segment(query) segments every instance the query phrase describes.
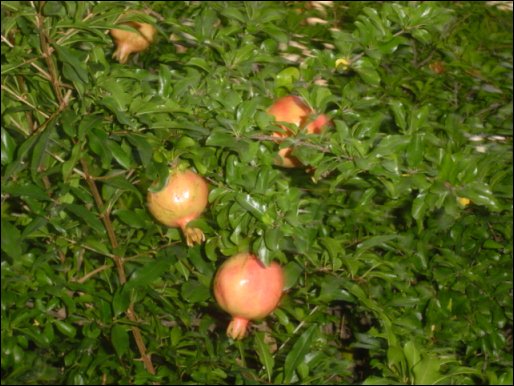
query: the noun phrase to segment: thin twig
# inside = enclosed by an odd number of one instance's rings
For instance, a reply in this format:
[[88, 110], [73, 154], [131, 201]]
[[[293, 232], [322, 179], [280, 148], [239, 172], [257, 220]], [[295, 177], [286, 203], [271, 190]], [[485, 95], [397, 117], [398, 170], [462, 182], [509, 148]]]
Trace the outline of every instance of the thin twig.
[[65, 237], [63, 237], [63, 239], [72, 244], [84, 249], [98, 254], [104, 256], [114, 259], [114, 255], [106, 252], [100, 251], [96, 249], [91, 247], [84, 244], [80, 244], [73, 240]]
[[48, 119], [49, 115], [41, 111], [35, 106], [33, 105], [29, 102], [23, 97], [19, 95], [8, 87], [2, 84], [0, 88], [13, 96], [19, 101], [25, 104], [33, 109], [43, 116]]
[[[37, 57], [32, 59], [31, 59], [19, 64], [19, 65], [15, 67], [12, 67], [8, 70], [11, 70], [20, 66], [27, 65], [25, 64], [30, 64], [36, 68], [43, 76], [45, 78], [48, 80], [52, 80], [49, 74], [36, 64], [32, 63], [40, 59]], [[3, 35], [1, 35], [1, 40], [9, 46], [10, 48], [14, 48], [14, 45]], [[4, 75], [8, 72], [6, 71], [2, 73]]]
[[76, 281], [81, 284], [83, 283], [93, 276], [107, 269], [111, 268], [111, 266], [109, 265], [103, 265], [98, 268], [90, 272], [81, 278]]
[[[275, 354], [285, 347], [285, 346], [294, 335], [306, 324], [306, 319], [309, 319], [307, 318], [306, 318], [299, 323], [299, 324], [289, 336], [281, 345], [277, 350], [275, 353]], [[319, 306], [315, 306], [308, 315], [308, 317], [312, 315], [318, 310]]]
[[[46, 31], [44, 27], [44, 17], [39, 11], [36, 15], [36, 25], [39, 31], [40, 43], [43, 57], [46, 62], [51, 78], [51, 82], [56, 96], [60, 105], [62, 105], [63, 99], [63, 95], [61, 86], [58, 78], [58, 74], [57, 69], [53, 60], [52, 54], [53, 50], [51, 50], [49, 39]], [[40, 2], [40, 10], [43, 7], [45, 2]]]
[[54, 119], [67, 107], [69, 103], [71, 98], [72, 90], [68, 90], [61, 103], [57, 110], [50, 116], [48, 118], [46, 121], [33, 131], [31, 135], [34, 135], [38, 133], [43, 131], [53, 119]]
[[[66, 161], [56, 154], [55, 154], [51, 152], [46, 149], [45, 151], [51, 156], [58, 161], [62, 163], [66, 162]], [[78, 168], [74, 167], [72, 170], [80, 176], [85, 179], [86, 178], [84, 173], [80, 170]]]

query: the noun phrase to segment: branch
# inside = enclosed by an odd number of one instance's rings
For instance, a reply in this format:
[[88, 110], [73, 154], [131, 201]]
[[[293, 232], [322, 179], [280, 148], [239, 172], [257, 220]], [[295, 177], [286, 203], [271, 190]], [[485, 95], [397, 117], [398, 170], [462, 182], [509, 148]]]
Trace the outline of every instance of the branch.
[[[84, 158], [80, 160], [86, 181], [93, 196], [104, 226], [106, 230], [113, 250], [117, 250], [118, 243], [115, 235], [110, 217], [110, 212], [106, 208], [96, 185], [94, 178], [90, 174], [87, 162]], [[155, 371], [149, 354], [147, 354], [146, 347], [142, 337], [140, 329], [136, 326], [132, 326], [131, 330], [134, 336], [135, 341], [141, 356], [147, 370], [150, 374], [154, 375]], [[119, 256], [115, 254], [112, 257], [116, 266], [119, 280], [121, 286], [127, 282], [123, 259]], [[126, 312], [128, 318], [131, 322], [138, 323], [134, 308], [133, 302], [131, 303]]]
[[[42, 53], [47, 65], [51, 79], [51, 83], [53, 87], [56, 97], [61, 105], [63, 101], [63, 94], [58, 77], [58, 72], [52, 57], [52, 50], [49, 43], [49, 38], [46, 31], [44, 27], [44, 17], [39, 11], [36, 15], [36, 25], [39, 31], [39, 35]], [[40, 4], [40, 11], [43, 7], [45, 2], [43, 0]]]

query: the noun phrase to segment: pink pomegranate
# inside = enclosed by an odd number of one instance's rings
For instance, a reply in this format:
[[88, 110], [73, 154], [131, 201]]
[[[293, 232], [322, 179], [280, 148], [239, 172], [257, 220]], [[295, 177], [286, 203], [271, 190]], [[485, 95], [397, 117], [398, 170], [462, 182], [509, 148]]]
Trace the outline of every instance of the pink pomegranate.
[[278, 306], [284, 288], [284, 276], [281, 266], [274, 261], [267, 267], [255, 256], [249, 253], [239, 253], [226, 260], [219, 269], [214, 279], [214, 295], [221, 308], [231, 314], [233, 318], [227, 329], [227, 335], [233, 339], [241, 339], [245, 336], [247, 327], [250, 320], [261, 319], [268, 315]]
[[208, 185], [204, 178], [190, 170], [182, 171], [175, 170], [171, 172], [164, 188], [157, 192], [148, 191], [147, 200], [148, 208], [151, 214], [161, 223], [169, 227], [180, 228], [185, 236], [187, 245], [192, 246], [197, 243], [205, 242], [205, 237], [203, 233], [200, 229], [188, 227], [188, 223], [199, 217], [206, 207], [208, 202]]

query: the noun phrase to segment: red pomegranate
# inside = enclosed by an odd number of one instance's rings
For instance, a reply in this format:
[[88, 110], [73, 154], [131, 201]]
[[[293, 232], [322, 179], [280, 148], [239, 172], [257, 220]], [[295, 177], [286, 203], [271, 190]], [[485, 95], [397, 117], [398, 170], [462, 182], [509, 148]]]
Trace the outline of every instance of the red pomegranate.
[[[268, 109], [268, 113], [274, 116], [276, 121], [290, 123], [294, 124], [299, 127], [303, 127], [312, 111], [308, 105], [298, 96], [286, 96], [281, 98], [280, 98]], [[292, 134], [285, 126], [281, 125], [284, 130]]]
[[214, 294], [219, 306], [234, 317], [227, 328], [227, 335], [234, 340], [241, 339], [245, 336], [247, 327], [250, 320], [261, 319], [268, 315], [277, 307], [283, 291], [284, 283], [284, 276], [281, 266], [274, 261], [267, 267], [255, 256], [249, 253], [239, 253], [226, 260], [219, 269], [214, 279]]
[[[276, 122], [284, 122], [294, 124], [301, 130], [305, 129], [308, 134], [318, 134], [322, 132], [324, 127], [328, 125], [330, 121], [326, 115], [320, 115], [313, 121], [307, 124], [310, 117], [314, 112], [300, 97], [294, 96], [286, 96], [279, 99], [268, 109], [268, 113], [274, 116]], [[295, 157], [291, 155], [293, 147], [287, 147], [279, 150], [279, 158], [278, 165], [289, 168], [293, 168], [302, 166], [301, 162]], [[284, 125], [279, 126], [286, 132], [273, 132], [272, 137], [283, 138], [290, 137], [294, 133]]]
[[205, 240], [205, 236], [200, 229], [188, 227], [189, 222], [199, 217], [206, 207], [208, 200], [208, 185], [204, 178], [190, 170], [182, 171], [172, 170], [164, 188], [157, 192], [148, 191], [147, 200], [148, 208], [151, 214], [161, 223], [169, 227], [180, 228], [184, 234], [188, 246], [192, 246], [196, 243], [200, 243]]

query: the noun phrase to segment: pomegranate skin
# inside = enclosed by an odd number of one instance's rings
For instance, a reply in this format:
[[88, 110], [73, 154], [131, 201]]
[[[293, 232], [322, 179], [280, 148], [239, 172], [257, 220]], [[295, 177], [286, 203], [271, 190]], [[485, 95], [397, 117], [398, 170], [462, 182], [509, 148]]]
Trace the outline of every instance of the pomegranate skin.
[[305, 128], [308, 134], [321, 134], [326, 127], [331, 124], [329, 119], [327, 115], [321, 114]]
[[240, 339], [245, 336], [248, 323], [251, 320], [264, 318], [278, 306], [284, 288], [284, 277], [282, 268], [278, 263], [272, 262], [268, 267], [264, 266], [257, 257], [249, 253], [240, 253], [231, 257], [221, 265], [214, 279], [214, 295], [221, 308], [232, 315], [233, 319], [227, 330], [227, 335], [234, 339]]
[[126, 63], [129, 56], [133, 53], [144, 51], [153, 41], [157, 30], [152, 25], [145, 23], [131, 22], [124, 23], [136, 29], [141, 33], [134, 32], [118, 29], [112, 29], [110, 33], [116, 44], [116, 49], [112, 56], [122, 64]]
[[188, 223], [200, 216], [207, 206], [208, 200], [208, 185], [204, 178], [190, 170], [184, 171], [172, 171], [164, 188], [157, 192], [153, 192], [149, 191], [147, 197], [147, 203], [150, 213], [160, 222], [168, 227], [181, 228], [185, 235], [187, 244], [190, 246], [205, 240], [203, 233], [198, 229], [187, 227]]
[[[297, 125], [300, 130], [304, 130], [309, 134], [318, 134], [322, 132], [325, 126], [330, 123], [329, 117], [323, 114], [318, 116], [315, 120], [307, 124], [310, 116], [314, 112], [300, 97], [294, 96], [287, 96], [279, 99], [266, 111], [273, 116], [277, 122], [285, 122]], [[301, 162], [291, 154], [294, 148], [290, 147], [286, 147], [279, 150], [277, 159], [275, 163], [279, 166], [290, 168], [294, 168], [302, 166]], [[283, 125], [279, 125], [286, 132], [273, 132], [272, 137], [283, 138], [289, 137], [294, 134]], [[281, 141], [277, 138], [277, 142]]]
[[[309, 115], [312, 111], [299, 96], [286, 96], [279, 99], [268, 109], [268, 113], [274, 116], [277, 122], [285, 122], [294, 124], [299, 127], [303, 126], [308, 118]], [[284, 129], [289, 132], [289, 130], [283, 126], [280, 126]]]

